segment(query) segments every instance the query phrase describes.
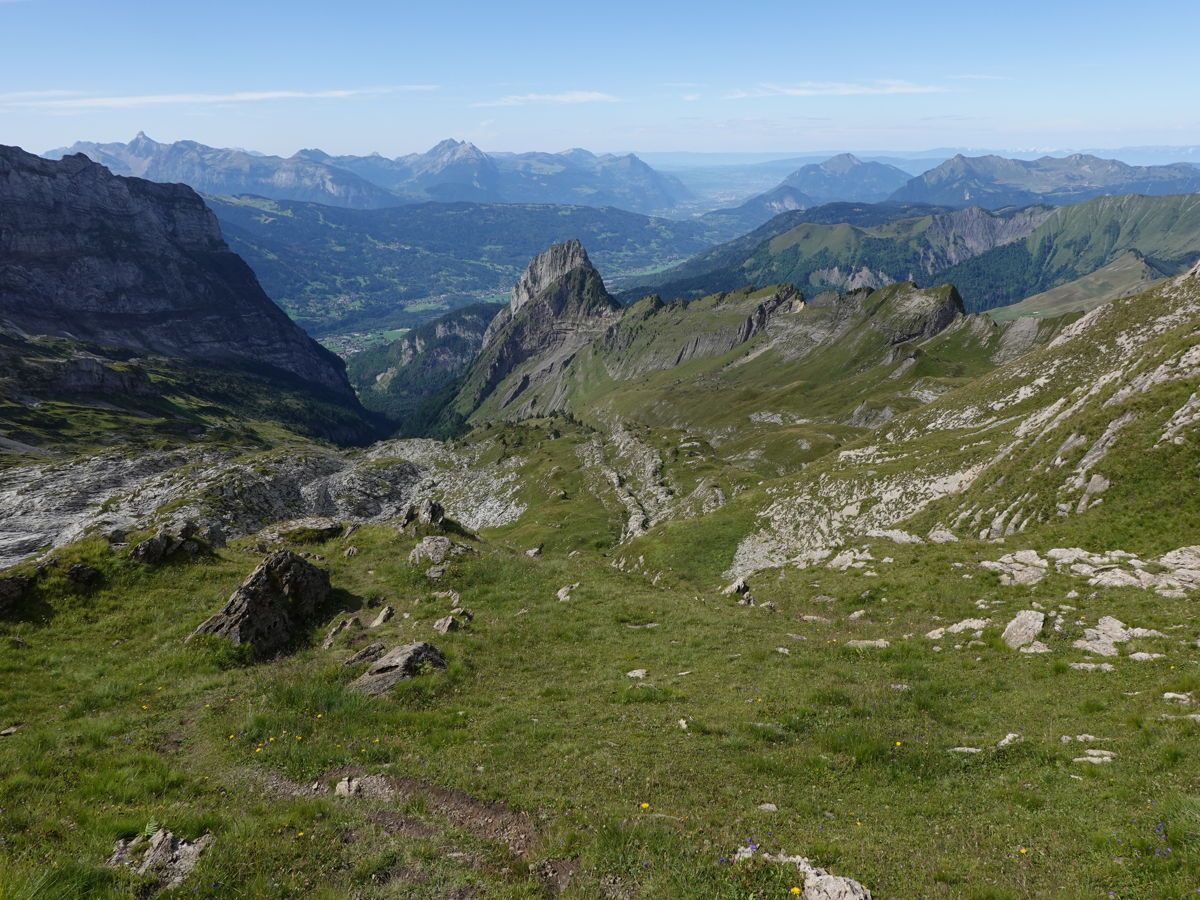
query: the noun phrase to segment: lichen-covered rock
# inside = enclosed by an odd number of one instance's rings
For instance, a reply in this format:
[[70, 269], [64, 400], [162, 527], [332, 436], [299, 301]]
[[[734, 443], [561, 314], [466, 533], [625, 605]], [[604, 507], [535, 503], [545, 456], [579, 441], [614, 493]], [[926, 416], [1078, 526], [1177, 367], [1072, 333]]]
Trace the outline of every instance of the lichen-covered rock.
[[290, 551], [281, 551], [268, 556], [232, 595], [221, 610], [198, 627], [193, 635], [211, 634], [226, 638], [235, 644], [250, 644], [257, 659], [270, 657], [289, 646], [307, 629], [319, 607], [328, 601], [331, 589], [328, 573]]
[[351, 683], [350, 689], [372, 696], [383, 695], [402, 680], [414, 677], [429, 669], [446, 669], [446, 659], [436, 647], [426, 642], [418, 642], [394, 649], [375, 661], [362, 676]]

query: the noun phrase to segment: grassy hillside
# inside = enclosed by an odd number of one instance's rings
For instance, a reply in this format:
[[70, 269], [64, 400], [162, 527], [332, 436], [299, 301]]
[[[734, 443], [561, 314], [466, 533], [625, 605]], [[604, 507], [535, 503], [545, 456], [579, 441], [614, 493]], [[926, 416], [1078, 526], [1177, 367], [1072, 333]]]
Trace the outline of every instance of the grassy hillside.
[[1075, 280], [1027, 298], [1017, 303], [992, 309], [991, 314], [997, 322], [1007, 322], [1023, 316], [1052, 317], [1072, 312], [1084, 312], [1115, 299], [1140, 292], [1165, 275], [1138, 253], [1132, 250], [1124, 253], [1108, 264]]
[[[0, 801], [8, 816], [0, 856], [0, 895], [121, 897], [154, 892], [150, 878], [104, 864], [117, 840], [167, 827], [182, 838], [214, 841], [177, 893], [389, 897], [774, 897], [805, 889], [798, 866], [764, 854], [795, 854], [869, 887], [874, 897], [1191, 897], [1200, 860], [1200, 762], [1192, 752], [1199, 687], [1195, 602], [1200, 564], [1169, 551], [1200, 545], [1200, 492], [1180, 489], [1195, 481], [1198, 275], [1077, 315], [1005, 328], [962, 314], [935, 331], [956, 295], [902, 285], [794, 306], [792, 293], [745, 291], [686, 304], [639, 303], [571, 363], [570, 414], [484, 422], [454, 443], [398, 442], [354, 456], [372, 468], [446, 455], [419, 480], [442, 484], [452, 518], [493, 502], [452, 496], [504, 467], [518, 514], [468, 534], [448, 523], [443, 534], [466, 547], [439, 575], [406, 560], [419, 539], [439, 528], [378, 521], [352, 530], [249, 534], [193, 559], [154, 567], [134, 562], [124, 546], [91, 536], [17, 567], [34, 585], [1, 612]], [[184, 642], [271, 549], [288, 546], [329, 571], [334, 591], [283, 655], [261, 662], [218, 639]], [[348, 689], [366, 666], [346, 659], [375, 642], [391, 647], [430, 640], [448, 661], [373, 699]], [[789, 301], [749, 338], [722, 352], [729, 335], [771, 299]], [[1045, 615], [1026, 653], [1001, 636], [1018, 613]], [[1090, 651], [1104, 616], [1137, 630]], [[474, 615], [446, 634], [433, 627], [458, 601]], [[242, 464], [267, 473], [283, 452], [247, 455]], [[744, 575], [753, 605], [722, 589]], [[334, 790], [347, 777], [368, 786], [350, 797]], [[384, 604], [396, 615], [370, 627]], [[349, 615], [360, 621], [325, 639]], [[81, 582], [77, 562], [97, 570]]]
[[938, 276], [957, 284], [972, 309], [981, 310], [1004, 306], [1080, 278], [1111, 263], [1130, 251], [1140, 254], [1153, 270], [1176, 275], [1200, 258], [1200, 195], [1157, 197], [1131, 196], [1107, 197], [1059, 209], [1025, 240], [1000, 247], [941, 272]]
[[[920, 215], [903, 215], [878, 221], [808, 222], [806, 212], [788, 213], [739, 240], [710, 250], [646, 283], [667, 297], [698, 295], [746, 284], [792, 283], [805, 292], [863, 286], [874, 287], [894, 281], [915, 280], [922, 284], [952, 283], [959, 289], [969, 310], [980, 311], [1005, 306], [1078, 279], [1111, 264], [1130, 251], [1139, 254], [1153, 271], [1176, 275], [1200, 257], [1200, 195], [1152, 197], [1131, 195], [1101, 198], [1051, 211], [1045, 206], [991, 213], [970, 209], [949, 213], [939, 210]], [[883, 206], [894, 213], [914, 208]], [[1087, 291], [1104, 293], [1100, 286]]]

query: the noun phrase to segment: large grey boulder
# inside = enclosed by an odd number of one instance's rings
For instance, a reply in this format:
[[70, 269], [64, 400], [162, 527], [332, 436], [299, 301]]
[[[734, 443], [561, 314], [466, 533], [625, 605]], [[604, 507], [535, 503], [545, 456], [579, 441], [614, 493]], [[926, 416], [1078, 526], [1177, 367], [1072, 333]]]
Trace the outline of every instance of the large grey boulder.
[[424, 641], [396, 648], [374, 662], [363, 675], [350, 684], [350, 689], [372, 696], [383, 695], [402, 680], [414, 677], [429, 669], [446, 669], [446, 658], [436, 647]]
[[221, 610], [199, 626], [193, 635], [211, 634], [226, 638], [235, 644], [250, 644], [257, 659], [270, 657], [289, 646], [307, 629], [319, 607], [328, 601], [331, 590], [328, 572], [315, 566], [291, 551], [279, 551], [268, 556], [233, 594]]

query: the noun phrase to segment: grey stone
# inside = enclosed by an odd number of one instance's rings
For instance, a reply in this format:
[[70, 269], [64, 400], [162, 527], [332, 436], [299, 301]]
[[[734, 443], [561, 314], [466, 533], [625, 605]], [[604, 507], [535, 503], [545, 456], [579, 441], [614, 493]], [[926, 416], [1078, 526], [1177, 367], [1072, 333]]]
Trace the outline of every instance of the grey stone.
[[231, 596], [223, 608], [197, 628], [193, 635], [211, 634], [226, 638], [235, 644], [250, 644], [257, 659], [267, 658], [286, 648], [307, 630], [317, 610], [328, 601], [331, 591], [328, 572], [316, 567], [291, 551], [279, 551], [267, 557]]
[[350, 684], [350, 689], [372, 696], [382, 695], [401, 681], [414, 677], [429, 669], [445, 669], [447, 664], [444, 655], [430, 643], [419, 642], [396, 648], [374, 662], [363, 675]]

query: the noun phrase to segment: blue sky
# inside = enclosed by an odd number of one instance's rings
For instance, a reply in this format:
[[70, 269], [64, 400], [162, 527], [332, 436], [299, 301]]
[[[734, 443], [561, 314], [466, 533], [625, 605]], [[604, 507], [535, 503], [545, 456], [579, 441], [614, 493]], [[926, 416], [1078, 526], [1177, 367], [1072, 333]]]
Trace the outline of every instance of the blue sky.
[[0, 141], [39, 151], [78, 140], [127, 140], [141, 129], [160, 140], [189, 139], [286, 154], [311, 145], [333, 152], [400, 153], [423, 149], [450, 135], [491, 150], [564, 149], [675, 151], [913, 150], [943, 146], [1025, 149], [1200, 144], [1200, 56], [1196, 49], [1200, 2], [1006, 2], [1002, 3], [760, 2], [511, 2], [337, 2], [0, 0]]

